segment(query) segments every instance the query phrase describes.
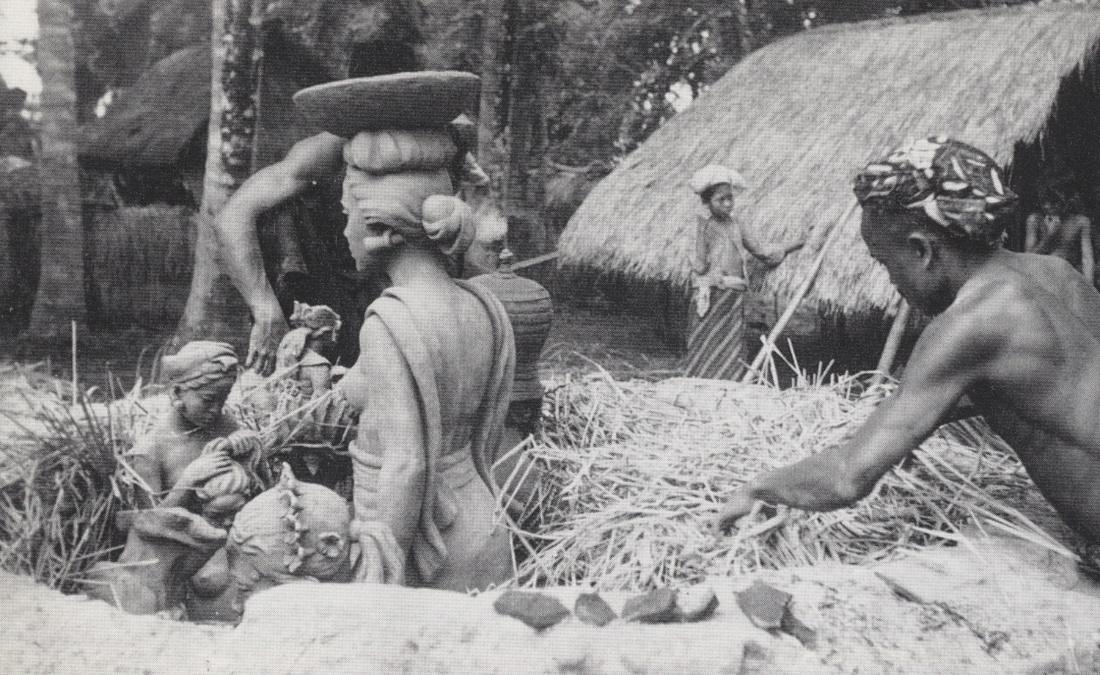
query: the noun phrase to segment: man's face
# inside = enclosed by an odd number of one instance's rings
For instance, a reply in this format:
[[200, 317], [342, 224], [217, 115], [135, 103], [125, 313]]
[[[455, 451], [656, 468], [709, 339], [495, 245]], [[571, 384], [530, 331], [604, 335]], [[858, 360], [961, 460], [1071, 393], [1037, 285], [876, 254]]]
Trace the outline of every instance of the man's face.
[[913, 229], [907, 224], [905, 215], [865, 209], [862, 216], [861, 229], [862, 236], [872, 257], [886, 268], [891, 281], [908, 303], [924, 311], [939, 313], [949, 305], [951, 298], [944, 298], [944, 268], [937, 251], [932, 248], [932, 240], [919, 234], [911, 236]]
[[475, 239], [464, 254], [464, 276], [468, 278], [482, 274], [491, 273], [498, 269], [500, 254], [505, 246], [508, 225], [506, 220], [496, 207], [488, 202], [489, 206], [482, 206], [475, 214], [477, 231]]
[[235, 381], [235, 377], [226, 376], [197, 388], [191, 389], [177, 389], [175, 395], [182, 404], [181, 413], [186, 420], [197, 427], [208, 427], [216, 421], [221, 414], [227, 397]]

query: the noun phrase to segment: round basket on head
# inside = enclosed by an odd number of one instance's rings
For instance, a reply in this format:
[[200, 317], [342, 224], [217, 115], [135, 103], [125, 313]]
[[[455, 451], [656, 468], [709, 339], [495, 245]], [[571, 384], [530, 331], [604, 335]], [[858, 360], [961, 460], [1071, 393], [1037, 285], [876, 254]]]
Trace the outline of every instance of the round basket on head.
[[293, 99], [300, 112], [325, 131], [348, 138], [361, 131], [388, 129], [419, 129], [443, 127], [464, 112], [476, 108], [480, 78], [474, 74], [456, 71], [422, 71], [343, 80], [309, 87], [296, 93]]

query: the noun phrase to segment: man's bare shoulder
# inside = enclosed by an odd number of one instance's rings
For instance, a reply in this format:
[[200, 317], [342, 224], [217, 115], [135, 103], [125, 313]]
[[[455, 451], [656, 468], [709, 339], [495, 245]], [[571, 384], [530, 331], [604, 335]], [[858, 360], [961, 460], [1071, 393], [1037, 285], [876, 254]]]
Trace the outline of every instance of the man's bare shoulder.
[[1055, 256], [1005, 252], [999, 259], [998, 264], [990, 266], [965, 284], [950, 307], [932, 322], [939, 327], [969, 341], [978, 341], [986, 348], [1009, 345], [1019, 345], [1032, 340], [1047, 341], [1056, 324], [1078, 322], [1082, 314], [1100, 313], [1100, 296], [1068, 262]]
[[[1004, 348], [1020, 340], [1021, 336], [1030, 331], [1042, 334], [1048, 322], [1049, 304], [1048, 292], [1030, 277], [1039, 270], [1028, 270], [1028, 261], [1013, 261], [1015, 265], [1000, 266], [986, 270], [970, 279], [960, 290], [952, 304], [930, 322], [921, 337], [921, 342], [934, 342], [938, 348], [933, 352], [942, 355], [950, 353], [969, 362], [975, 362], [994, 355]], [[1026, 256], [1043, 260], [1040, 267], [1045, 266], [1047, 256]]]

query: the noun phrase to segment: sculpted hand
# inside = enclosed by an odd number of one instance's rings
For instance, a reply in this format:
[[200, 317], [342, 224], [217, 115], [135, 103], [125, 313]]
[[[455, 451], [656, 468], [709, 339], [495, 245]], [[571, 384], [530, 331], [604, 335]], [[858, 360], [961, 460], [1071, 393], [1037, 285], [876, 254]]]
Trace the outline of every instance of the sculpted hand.
[[400, 585], [404, 583], [405, 556], [388, 525], [379, 521], [356, 521], [351, 524], [351, 537], [359, 543], [361, 554], [354, 571], [356, 581], [368, 583], [379, 583]]
[[253, 368], [260, 374], [266, 376], [271, 374], [275, 367], [277, 349], [282, 338], [289, 331], [289, 327], [281, 313], [278, 312], [264, 316], [257, 316], [251, 331], [248, 356], [245, 364], [245, 368]]
[[213, 452], [201, 455], [184, 469], [177, 485], [183, 488], [189, 488], [201, 485], [212, 478], [230, 470], [233, 461], [224, 450]]

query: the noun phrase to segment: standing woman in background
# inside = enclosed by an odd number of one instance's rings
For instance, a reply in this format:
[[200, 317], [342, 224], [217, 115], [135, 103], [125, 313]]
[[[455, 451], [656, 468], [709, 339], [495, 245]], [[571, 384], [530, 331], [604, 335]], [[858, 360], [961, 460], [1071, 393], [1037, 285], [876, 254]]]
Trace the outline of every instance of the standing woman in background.
[[752, 255], [767, 266], [776, 266], [792, 251], [802, 246], [802, 241], [791, 245], [765, 244], [746, 232], [733, 216], [734, 198], [746, 189], [745, 181], [739, 173], [721, 165], [708, 165], [695, 173], [689, 182], [690, 188], [699, 195], [708, 211], [699, 216], [692, 267], [692, 306], [687, 354], [682, 367], [687, 376], [716, 379], [736, 379], [744, 370], [743, 348], [745, 327], [744, 314], [744, 295], [748, 288], [748, 256]]

